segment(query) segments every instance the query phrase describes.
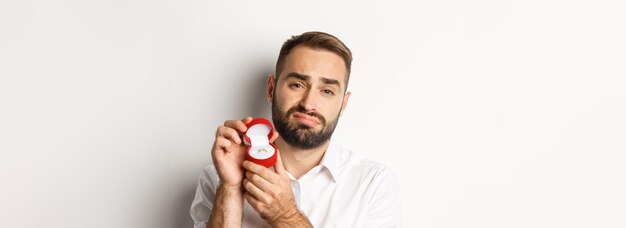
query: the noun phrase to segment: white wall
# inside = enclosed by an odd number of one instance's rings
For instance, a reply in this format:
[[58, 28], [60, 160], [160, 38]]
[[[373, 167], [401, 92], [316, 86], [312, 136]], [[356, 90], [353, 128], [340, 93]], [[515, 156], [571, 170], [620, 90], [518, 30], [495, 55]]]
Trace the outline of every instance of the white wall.
[[226, 119], [269, 114], [269, 107], [263, 98], [266, 75], [272, 71], [279, 47], [289, 36], [310, 30], [327, 31], [345, 40], [355, 55], [351, 82], [352, 100], [334, 136], [355, 151], [367, 153], [394, 169], [401, 178], [405, 227], [625, 227], [626, 201], [626, 81], [625, 8], [620, 1], [390, 1], [314, 1], [84, 0], [49, 1], [37, 0], [0, 0], [0, 227], [191, 227], [188, 210], [201, 168], [210, 163], [210, 146], [216, 127]]

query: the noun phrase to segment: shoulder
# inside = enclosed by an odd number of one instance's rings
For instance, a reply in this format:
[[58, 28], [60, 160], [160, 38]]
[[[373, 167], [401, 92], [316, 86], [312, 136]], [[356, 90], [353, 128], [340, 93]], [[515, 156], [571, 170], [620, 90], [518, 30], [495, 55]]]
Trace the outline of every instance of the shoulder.
[[387, 184], [397, 185], [397, 177], [394, 171], [389, 167], [381, 163], [362, 153], [356, 152], [341, 145], [336, 145], [337, 151], [340, 151], [341, 161], [340, 165], [343, 175], [344, 173], [348, 179], [357, 179], [361, 181], [366, 181], [372, 184], [380, 184], [383, 182], [387, 182]]
[[358, 183], [353, 183], [359, 186], [357, 192], [362, 192], [359, 196], [363, 201], [365, 216], [363, 223], [370, 227], [400, 227], [401, 219], [401, 195], [399, 181], [396, 174], [391, 168], [364, 155], [351, 152], [353, 165], [354, 175], [358, 176]]
[[341, 152], [341, 177], [339, 181], [344, 185], [351, 189], [354, 195], [364, 200], [367, 206], [368, 216], [376, 217], [379, 216], [387, 216], [392, 217], [394, 221], [400, 213], [400, 186], [398, 178], [395, 172], [389, 167], [379, 162], [364, 154], [355, 152], [344, 147], [337, 146], [337, 150]]

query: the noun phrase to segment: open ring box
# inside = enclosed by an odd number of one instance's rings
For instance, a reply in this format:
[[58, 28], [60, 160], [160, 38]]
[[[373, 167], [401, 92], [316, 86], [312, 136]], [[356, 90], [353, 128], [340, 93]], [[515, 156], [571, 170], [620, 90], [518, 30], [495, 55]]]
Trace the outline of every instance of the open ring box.
[[255, 163], [269, 168], [274, 165], [277, 159], [277, 154], [278, 150], [274, 144], [268, 141], [274, 136], [274, 129], [272, 123], [268, 120], [264, 118], [256, 118], [246, 125], [248, 129], [244, 134], [243, 140], [245, 144], [249, 146], [247, 150], [247, 160], [251, 161]]

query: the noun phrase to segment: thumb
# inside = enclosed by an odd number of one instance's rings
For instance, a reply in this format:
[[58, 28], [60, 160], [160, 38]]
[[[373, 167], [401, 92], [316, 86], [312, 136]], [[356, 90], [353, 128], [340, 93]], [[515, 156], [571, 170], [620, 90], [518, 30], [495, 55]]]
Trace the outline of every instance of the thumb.
[[276, 149], [277, 155], [277, 160], [275, 164], [274, 165], [274, 169], [278, 174], [286, 176], [286, 171], [283, 164], [281, 157], [281, 156], [278, 149]]
[[278, 138], [279, 134], [275, 129], [273, 132], [273, 134], [271, 138], [270, 138], [269, 142], [272, 143]]

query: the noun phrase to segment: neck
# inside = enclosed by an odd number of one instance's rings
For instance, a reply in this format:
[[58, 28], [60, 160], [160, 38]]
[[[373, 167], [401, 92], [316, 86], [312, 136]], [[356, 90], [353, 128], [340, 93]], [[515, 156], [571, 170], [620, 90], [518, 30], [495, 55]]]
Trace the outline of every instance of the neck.
[[279, 154], [281, 157], [285, 169], [297, 179], [299, 178], [321, 162], [322, 157], [324, 156], [325, 152], [329, 145], [329, 140], [317, 148], [309, 149], [302, 149], [296, 148], [290, 145], [284, 141], [282, 137], [276, 138], [275, 144], [280, 150]]

